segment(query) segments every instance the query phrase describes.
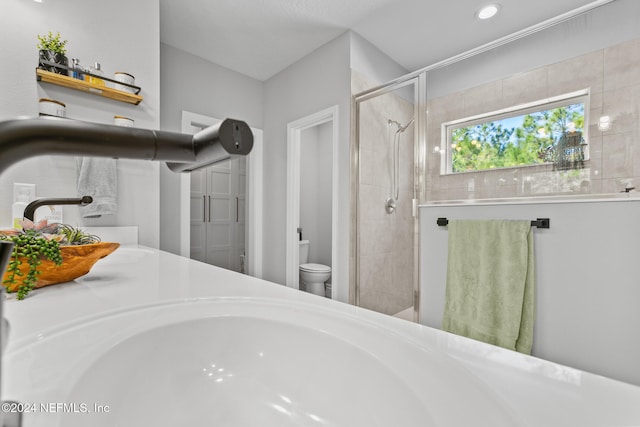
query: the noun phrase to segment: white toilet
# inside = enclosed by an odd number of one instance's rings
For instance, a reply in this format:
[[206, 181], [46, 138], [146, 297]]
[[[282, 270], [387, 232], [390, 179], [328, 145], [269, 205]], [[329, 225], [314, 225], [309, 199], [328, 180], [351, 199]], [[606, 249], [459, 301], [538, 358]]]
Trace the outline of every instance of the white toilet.
[[308, 262], [309, 250], [310, 244], [309, 240], [301, 240], [299, 248], [299, 272], [301, 285], [301, 289], [305, 290], [316, 295], [325, 296], [325, 283], [331, 276], [331, 267], [325, 265]]

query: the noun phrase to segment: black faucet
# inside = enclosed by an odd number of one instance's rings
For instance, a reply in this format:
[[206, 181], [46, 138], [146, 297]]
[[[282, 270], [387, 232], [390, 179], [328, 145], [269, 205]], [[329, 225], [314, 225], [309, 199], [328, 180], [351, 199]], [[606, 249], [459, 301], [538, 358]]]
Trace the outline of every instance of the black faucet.
[[93, 198], [90, 196], [85, 196], [78, 198], [47, 198], [37, 199], [33, 201], [27, 205], [24, 211], [23, 217], [33, 222], [35, 212], [38, 208], [42, 206], [61, 205], [76, 205], [85, 206], [93, 202]]
[[31, 157], [46, 155], [87, 156], [164, 161], [173, 172], [188, 172], [235, 157], [249, 154], [253, 146], [253, 135], [248, 125], [243, 120], [225, 119], [217, 125], [206, 128], [194, 135], [175, 132], [124, 127], [51, 117], [40, 117], [36, 118], [20, 118], [0, 122], [0, 174], [15, 162]]

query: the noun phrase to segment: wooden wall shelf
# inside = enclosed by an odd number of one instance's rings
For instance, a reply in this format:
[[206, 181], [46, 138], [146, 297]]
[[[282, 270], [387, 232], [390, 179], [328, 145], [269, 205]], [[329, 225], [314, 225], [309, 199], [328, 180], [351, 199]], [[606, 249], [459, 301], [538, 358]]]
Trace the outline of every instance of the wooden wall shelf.
[[57, 85], [68, 88], [85, 92], [123, 102], [138, 105], [144, 98], [139, 95], [114, 89], [106, 86], [96, 85], [82, 80], [36, 68], [36, 76], [38, 81], [44, 82]]

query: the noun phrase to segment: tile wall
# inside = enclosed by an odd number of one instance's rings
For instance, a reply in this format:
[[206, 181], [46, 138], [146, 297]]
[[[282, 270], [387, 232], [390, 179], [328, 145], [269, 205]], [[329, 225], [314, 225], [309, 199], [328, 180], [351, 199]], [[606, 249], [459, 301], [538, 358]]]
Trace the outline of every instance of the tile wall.
[[[640, 38], [624, 43], [454, 93], [429, 101], [427, 107], [427, 144], [428, 148], [427, 175], [427, 201], [524, 197], [547, 195], [563, 195], [617, 193], [628, 187], [640, 188]], [[442, 123], [577, 91], [589, 88], [590, 96], [588, 116], [588, 139], [590, 158], [583, 170], [559, 172], [553, 170], [552, 165], [539, 165], [478, 172], [468, 172], [445, 175], [441, 173], [441, 156], [434, 149], [441, 146]], [[605, 114], [612, 119], [612, 128], [601, 132], [597, 127], [598, 119]]]

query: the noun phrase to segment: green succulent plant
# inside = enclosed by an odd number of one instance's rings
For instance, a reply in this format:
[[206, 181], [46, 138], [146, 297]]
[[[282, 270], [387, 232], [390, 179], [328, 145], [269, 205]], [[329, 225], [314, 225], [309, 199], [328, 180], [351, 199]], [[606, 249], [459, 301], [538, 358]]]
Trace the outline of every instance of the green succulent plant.
[[98, 243], [102, 240], [98, 236], [87, 233], [79, 229], [69, 225], [65, 224], [59, 224], [57, 229], [56, 234], [64, 236], [62, 240], [60, 240], [60, 245], [82, 245], [89, 244]]
[[47, 50], [52, 51], [58, 53], [62, 55], [66, 55], [66, 45], [68, 42], [68, 40], [62, 40], [59, 31], [55, 35], [50, 31], [45, 36], [37, 35], [37, 37], [39, 42], [37, 46], [39, 50]]
[[26, 276], [22, 279], [22, 284], [17, 288], [16, 297], [20, 301], [35, 287], [40, 271], [38, 267], [41, 263], [41, 259], [45, 258], [53, 262], [57, 265], [61, 265], [63, 261], [58, 242], [47, 237], [39, 231], [34, 229], [27, 229], [17, 234], [12, 235], [0, 234], [0, 239], [12, 241], [14, 244], [12, 255], [7, 268], [7, 278], [3, 281], [3, 285], [9, 289], [9, 286], [16, 284], [19, 278], [25, 274], [20, 270], [20, 265], [25, 261], [30, 265]]
[[[40, 222], [36, 224], [28, 220], [20, 221], [23, 230], [0, 230], [0, 240], [12, 241], [14, 246], [11, 258], [8, 265], [5, 278], [2, 283], [7, 289], [12, 288], [22, 279], [22, 284], [17, 287], [16, 298], [21, 301], [29, 292], [35, 288], [40, 272], [39, 266], [44, 258], [59, 266], [64, 262], [60, 250], [61, 246], [92, 244], [100, 242], [100, 238], [69, 225], [63, 224], [48, 224], [46, 220]], [[23, 262], [28, 262], [29, 268], [25, 277], [20, 268]]]

